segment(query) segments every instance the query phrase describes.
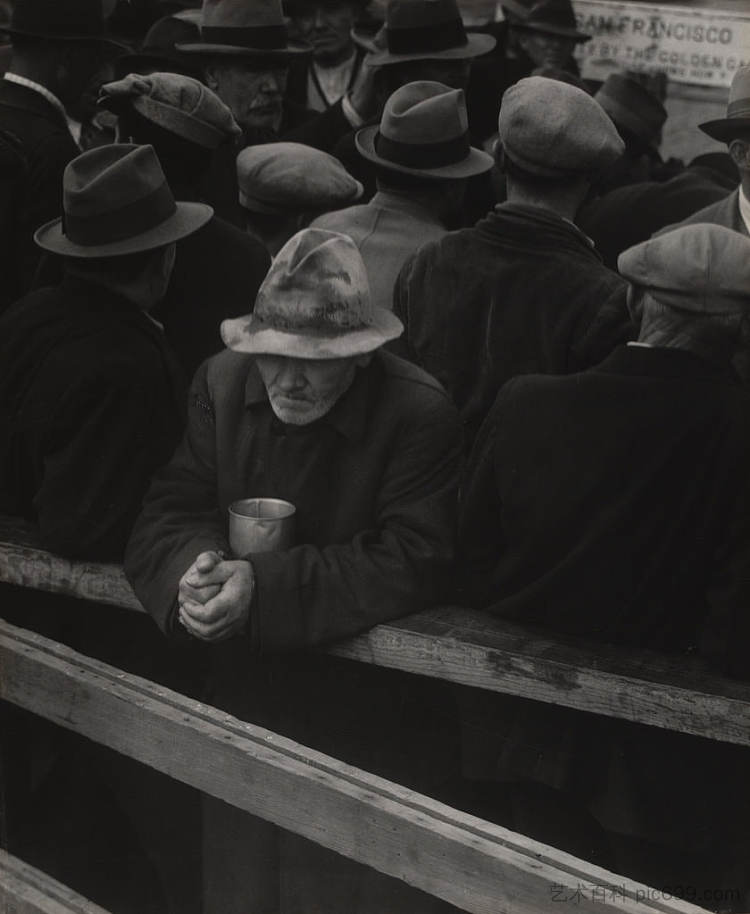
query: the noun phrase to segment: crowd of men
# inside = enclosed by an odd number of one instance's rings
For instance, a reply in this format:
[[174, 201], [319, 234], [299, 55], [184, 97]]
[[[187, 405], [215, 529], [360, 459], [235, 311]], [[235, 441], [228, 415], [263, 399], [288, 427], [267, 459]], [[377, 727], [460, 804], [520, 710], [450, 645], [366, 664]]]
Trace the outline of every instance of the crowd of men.
[[[15, 0], [6, 29], [12, 49], [0, 87], [0, 233], [4, 254], [0, 297], [0, 513], [32, 519], [46, 548], [71, 558], [120, 562], [171, 652], [123, 625], [138, 671], [172, 684], [194, 662], [185, 688], [230, 713], [652, 885], [722, 889], [725, 909], [741, 911], [750, 895], [750, 793], [741, 749], [435, 683], [326, 656], [311, 650], [441, 602], [473, 607], [544, 631], [704, 658], [717, 672], [748, 679], [747, 638], [750, 634], [750, 333], [750, 67], [736, 71], [725, 117], [695, 127], [725, 146], [686, 165], [658, 154], [666, 112], [660, 81], [618, 72], [597, 87], [582, 81], [572, 52], [590, 38], [579, 30], [569, 0], [504, 1], [505, 21], [467, 33], [454, 0], [390, 0], [381, 22], [355, 0], [204, 0], [203, 4], [152, 3], [146, 34], [112, 31], [127, 15], [96, 0]], [[116, 911], [269, 914], [447, 912], [450, 906], [212, 799], [203, 797], [196, 846], [166, 826], [197, 799], [166, 791], [148, 801], [165, 834], [143, 837], [153, 878], [115, 896], [94, 881], [81, 886]], [[235, 556], [229, 544], [228, 508], [251, 495], [285, 499], [297, 508], [292, 548]], [[146, 775], [117, 768], [104, 787], [118, 794], [138, 845]], [[95, 638], [88, 619], [70, 638], [112, 657], [100, 611]], [[201, 873], [189, 893], [185, 865]]]

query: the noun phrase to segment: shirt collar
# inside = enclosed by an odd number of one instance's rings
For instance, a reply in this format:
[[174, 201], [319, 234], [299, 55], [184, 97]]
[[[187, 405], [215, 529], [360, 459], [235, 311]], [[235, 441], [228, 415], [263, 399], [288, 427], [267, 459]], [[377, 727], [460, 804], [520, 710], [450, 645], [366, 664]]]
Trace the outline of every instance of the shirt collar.
[[[358, 368], [353, 383], [328, 413], [316, 422], [299, 428], [308, 429], [315, 425], [328, 425], [332, 427], [344, 437], [353, 442], [361, 441], [365, 435], [371, 399], [378, 386], [378, 374], [383, 370], [377, 352], [368, 366], [364, 368]], [[251, 358], [245, 386], [245, 404], [248, 409], [268, 402], [268, 397], [254, 359]]]
[[739, 205], [740, 215], [749, 234], [750, 232], [750, 202], [744, 193], [741, 185], [739, 191]]

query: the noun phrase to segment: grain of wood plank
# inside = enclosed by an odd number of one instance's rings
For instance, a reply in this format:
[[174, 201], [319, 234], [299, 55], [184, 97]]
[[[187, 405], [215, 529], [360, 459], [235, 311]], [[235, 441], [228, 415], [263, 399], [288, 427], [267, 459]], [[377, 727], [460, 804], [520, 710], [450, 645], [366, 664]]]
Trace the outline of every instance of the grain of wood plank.
[[0, 849], [0, 914], [108, 914], [105, 910], [44, 873]]
[[[585, 888], [575, 908], [582, 914], [649, 914], [698, 914], [702, 909], [685, 902], [650, 897], [649, 889], [549, 847], [449, 807], [141, 679], [122, 672], [33, 633], [0, 622], [0, 697], [127, 755], [346, 856], [401, 879], [474, 914], [546, 914], [560, 910], [552, 895], [556, 888]], [[623, 893], [595, 901], [589, 894], [596, 885]]]
[[[356, 638], [327, 648], [334, 655], [491, 691], [526, 698], [731, 743], [750, 746], [750, 687], [711, 675], [696, 658], [671, 658], [650, 652], [587, 644], [531, 631], [486, 614], [453, 607], [440, 607], [379, 626]], [[143, 611], [119, 566], [72, 562], [39, 549], [33, 527], [13, 519], [0, 517], [0, 581]]]

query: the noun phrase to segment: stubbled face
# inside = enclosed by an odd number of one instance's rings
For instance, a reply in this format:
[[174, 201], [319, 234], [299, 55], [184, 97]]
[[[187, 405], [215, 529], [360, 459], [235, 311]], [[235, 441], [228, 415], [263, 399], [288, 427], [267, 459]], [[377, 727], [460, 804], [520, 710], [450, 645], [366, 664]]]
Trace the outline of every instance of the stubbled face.
[[255, 61], [249, 62], [240, 58], [227, 62], [223, 62], [207, 67], [206, 80], [209, 86], [232, 111], [242, 130], [265, 129], [279, 130], [283, 115], [283, 104], [288, 72], [287, 66], [269, 63], [262, 65]]
[[300, 426], [309, 424], [326, 415], [352, 384], [358, 362], [356, 358], [327, 359], [321, 360], [295, 358], [284, 356], [262, 355], [256, 357], [256, 363], [275, 415], [282, 423]]
[[350, 4], [336, 0], [323, 1], [319, 0], [294, 17], [295, 25], [301, 38], [312, 46], [314, 60], [324, 64], [328, 62], [334, 64], [346, 60], [353, 52], [353, 44], [350, 33], [354, 23], [354, 10]]
[[536, 67], [553, 67], [564, 68], [575, 50], [575, 43], [573, 39], [549, 33], [531, 32], [522, 35], [519, 39], [519, 43]]

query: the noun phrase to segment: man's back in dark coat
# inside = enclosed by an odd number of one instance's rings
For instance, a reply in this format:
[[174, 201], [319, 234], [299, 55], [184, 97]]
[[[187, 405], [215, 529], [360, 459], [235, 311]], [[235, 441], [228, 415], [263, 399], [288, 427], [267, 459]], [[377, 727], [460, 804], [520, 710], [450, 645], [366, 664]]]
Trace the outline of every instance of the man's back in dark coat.
[[709, 612], [712, 585], [723, 583], [713, 600], [719, 617], [732, 626], [736, 609], [744, 613], [750, 600], [750, 487], [746, 470], [750, 459], [750, 395], [733, 375], [690, 353], [673, 348], [620, 347], [594, 369], [567, 377], [530, 376], [516, 379], [503, 388], [477, 439], [463, 496], [461, 536], [469, 601], [504, 616], [579, 635], [667, 650], [696, 644], [700, 625]]
[[112, 560], [120, 557], [153, 472], [168, 460], [181, 434], [185, 405], [185, 387], [182, 373], [159, 328], [137, 307], [98, 286], [68, 276], [60, 286], [35, 291], [14, 305], [0, 320], [0, 420], [4, 436], [0, 446], [0, 513], [31, 517], [38, 522], [43, 544], [49, 549], [73, 557]]
[[223, 349], [219, 329], [222, 320], [252, 312], [257, 292], [270, 266], [270, 255], [261, 243], [224, 220], [215, 216], [196, 232], [177, 242], [176, 259], [166, 296], [154, 310], [154, 315], [164, 326], [165, 334], [189, 379], [203, 361]]
[[402, 270], [394, 290], [394, 309], [405, 325], [405, 334], [392, 348], [423, 367], [443, 384], [460, 410], [471, 440], [502, 385], [513, 376], [537, 372], [563, 374], [593, 366], [633, 333], [626, 307], [626, 282], [603, 266], [587, 238], [571, 223], [544, 209], [503, 203], [472, 228], [450, 234], [421, 248]]
[[33, 233], [42, 224], [58, 216], [62, 208], [62, 178], [65, 166], [80, 153], [70, 133], [65, 118], [51, 103], [34, 90], [0, 79], [0, 241], [4, 256], [3, 280], [0, 284], [0, 312], [30, 289], [41, 251], [33, 244]]

